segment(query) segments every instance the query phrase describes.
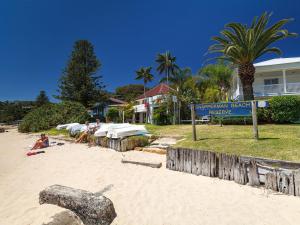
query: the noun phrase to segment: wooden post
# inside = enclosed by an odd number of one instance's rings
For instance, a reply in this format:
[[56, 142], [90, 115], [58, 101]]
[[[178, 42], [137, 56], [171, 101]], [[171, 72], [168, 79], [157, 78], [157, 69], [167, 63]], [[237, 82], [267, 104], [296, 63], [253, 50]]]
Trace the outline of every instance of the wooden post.
[[122, 120], [124, 124], [125, 122], [125, 113], [123, 109], [122, 114]]
[[135, 114], [135, 110], [133, 113], [132, 119], [132, 123], [135, 124], [135, 119], [136, 121]]
[[173, 125], [177, 124], [176, 123], [176, 105], [174, 104], [176, 104], [174, 100], [173, 102]]
[[192, 122], [193, 136], [193, 141], [196, 141], [197, 137], [196, 133], [196, 129], [195, 114], [195, 104], [191, 104], [191, 118]]
[[259, 138], [258, 132], [257, 117], [257, 108], [256, 101], [253, 101], [251, 102], [252, 106], [252, 113], [253, 129], [254, 139], [258, 140]]

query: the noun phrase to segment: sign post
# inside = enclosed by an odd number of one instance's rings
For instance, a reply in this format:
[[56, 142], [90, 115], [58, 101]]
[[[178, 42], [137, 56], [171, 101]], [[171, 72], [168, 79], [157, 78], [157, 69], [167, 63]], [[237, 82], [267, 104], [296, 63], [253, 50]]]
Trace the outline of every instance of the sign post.
[[254, 139], [258, 140], [259, 137], [258, 132], [257, 117], [257, 102], [255, 101], [253, 101], [251, 102], [252, 106], [252, 115], [253, 127], [253, 131]]
[[193, 141], [196, 141], [197, 138], [196, 133], [196, 128], [195, 113], [195, 104], [191, 104], [191, 118], [192, 122], [193, 136]]

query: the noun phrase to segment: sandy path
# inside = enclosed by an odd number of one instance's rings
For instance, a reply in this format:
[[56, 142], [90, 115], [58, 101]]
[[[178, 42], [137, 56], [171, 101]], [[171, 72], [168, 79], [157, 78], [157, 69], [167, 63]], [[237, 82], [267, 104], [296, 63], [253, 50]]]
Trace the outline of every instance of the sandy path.
[[[103, 150], [98, 147], [88, 148], [84, 145], [79, 145], [67, 143], [63, 146], [52, 147], [44, 154], [25, 158], [25, 147], [32, 143], [33, 138], [27, 135], [19, 134], [15, 131], [0, 134], [0, 225], [40, 225], [52, 220], [52, 216], [63, 211], [60, 207], [38, 204], [38, 192], [48, 185], [59, 184], [83, 189], [93, 192], [104, 191], [104, 194], [112, 200], [118, 215], [112, 224], [125, 225], [163, 225], [236, 224], [256, 224], [277, 225], [299, 224], [300, 218], [300, 198], [277, 194], [260, 189], [239, 185], [233, 182], [170, 171], [164, 168], [156, 169], [146, 167], [120, 163], [121, 154], [111, 150]], [[127, 152], [130, 157], [150, 157], [155, 160], [164, 162], [164, 156], [149, 153], [135, 152]]]

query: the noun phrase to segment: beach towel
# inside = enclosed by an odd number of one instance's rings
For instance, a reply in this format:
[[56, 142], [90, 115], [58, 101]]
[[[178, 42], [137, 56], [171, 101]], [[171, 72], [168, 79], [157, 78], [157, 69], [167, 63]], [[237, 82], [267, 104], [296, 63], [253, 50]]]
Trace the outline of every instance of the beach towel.
[[39, 151], [35, 152], [29, 152], [28, 151], [27, 156], [31, 156], [43, 153], [45, 153], [45, 151]]

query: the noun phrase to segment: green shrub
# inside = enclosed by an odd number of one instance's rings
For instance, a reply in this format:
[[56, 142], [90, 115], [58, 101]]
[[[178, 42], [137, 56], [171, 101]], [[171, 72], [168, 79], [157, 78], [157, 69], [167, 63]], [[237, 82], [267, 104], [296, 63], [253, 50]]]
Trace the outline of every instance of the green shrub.
[[241, 125], [252, 124], [252, 118], [250, 117], [225, 117], [221, 118], [217, 117], [212, 117], [211, 119], [211, 123], [214, 124], [220, 124], [220, 120], [221, 120], [223, 125]]
[[258, 122], [263, 123], [273, 123], [274, 121], [272, 119], [272, 115], [270, 107], [266, 108], [258, 108], [257, 110], [257, 114]]
[[119, 110], [115, 108], [109, 108], [108, 112], [107, 112], [106, 116], [108, 120], [108, 121], [115, 122], [120, 122], [120, 119]]
[[296, 96], [276, 96], [269, 100], [270, 105], [271, 117], [274, 122], [281, 123], [290, 123], [299, 120], [300, 116], [300, 97]]
[[53, 104], [51, 103], [37, 108], [26, 115], [21, 123], [18, 128], [20, 132], [36, 132], [49, 129], [59, 124], [71, 123], [73, 122], [84, 123], [89, 117], [89, 116], [84, 106], [79, 103], [75, 102], [61, 102], [63, 103]]
[[131, 142], [134, 146], [139, 147], [143, 147], [148, 145], [149, 143], [149, 138], [145, 136], [131, 136], [127, 138], [129, 142]]
[[153, 118], [155, 124], [158, 125], [166, 125], [171, 124], [172, 118], [172, 116], [170, 112], [170, 106], [169, 109], [169, 113], [167, 113], [168, 109], [166, 104], [161, 104], [159, 107], [154, 109]]

